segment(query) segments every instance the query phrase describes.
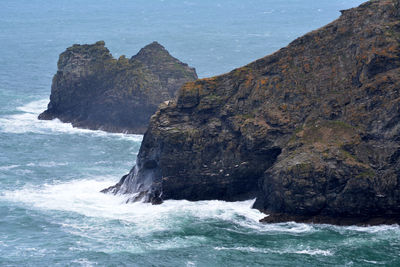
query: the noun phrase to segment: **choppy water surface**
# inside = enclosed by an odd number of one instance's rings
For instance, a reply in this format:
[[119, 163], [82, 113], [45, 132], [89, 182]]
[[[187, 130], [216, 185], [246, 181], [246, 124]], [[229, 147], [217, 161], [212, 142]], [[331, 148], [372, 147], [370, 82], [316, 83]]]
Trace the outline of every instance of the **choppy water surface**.
[[58, 54], [73, 43], [91, 43], [103, 38], [115, 57], [123, 54], [132, 55], [149, 42], [156, 40], [163, 44], [173, 55], [195, 67], [200, 77], [204, 77], [223, 73], [274, 51], [307, 31], [320, 27], [339, 16], [338, 10], [358, 5], [362, 1], [260, 0], [242, 1], [226, 0], [180, 1], [176, 0], [132, 1], [119, 0], [75, 1], [22, 1], [1, 0], [0, 5], [0, 261], [0, 266], [256, 266], [310, 266], [333, 265], [362, 266], [375, 265], [400, 266], [400, 226], [356, 227], [343, 227], [289, 223], [264, 225], [258, 223], [263, 214], [250, 208], [253, 200], [231, 203], [220, 201], [169, 201], [157, 206], [140, 203], [125, 204], [125, 197], [100, 194], [99, 190], [113, 184], [132, 167], [139, 149], [142, 136], [106, 133], [72, 128], [57, 121], [39, 121], [35, 118], [45, 108], [48, 101], [52, 76], [55, 72]]

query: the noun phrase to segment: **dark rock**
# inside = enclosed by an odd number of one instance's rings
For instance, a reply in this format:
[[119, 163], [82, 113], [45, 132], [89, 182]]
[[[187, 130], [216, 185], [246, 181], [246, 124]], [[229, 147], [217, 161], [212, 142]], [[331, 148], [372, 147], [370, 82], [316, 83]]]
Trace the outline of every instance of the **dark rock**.
[[383, 0], [368, 2], [357, 8], [346, 10], [339, 19], [294, 41], [288, 46], [271, 55], [220, 76], [188, 83], [179, 90], [177, 100], [161, 106], [152, 119], [143, 141], [136, 166], [122, 183], [111, 188], [114, 193], [145, 193], [145, 201], [172, 199], [200, 200], [205, 199], [238, 200], [257, 196], [254, 207], [272, 215], [263, 222], [296, 221], [343, 224], [400, 223], [400, 54], [400, 1]]
[[398, 224], [399, 220], [397, 216], [391, 217], [392, 216], [378, 217], [333, 217], [317, 215], [315, 216], [293, 215], [278, 213], [273, 213], [264, 218], [259, 221], [265, 223], [278, 223], [291, 222], [291, 221], [299, 223], [327, 224], [333, 224], [343, 226], [355, 225], [362, 226], [371, 226], [385, 224], [391, 225], [392, 224]]
[[159, 104], [174, 97], [176, 92], [184, 83], [198, 79], [194, 69], [174, 58], [158, 43], [154, 42], [141, 49], [138, 54], [129, 59], [122, 56], [117, 60], [113, 58], [102, 40], [92, 45], [74, 45], [61, 54], [58, 63], [58, 70], [53, 79], [50, 102], [46, 111], [39, 115], [39, 119], [49, 120], [57, 118], [64, 122], [71, 122], [74, 127], [94, 129], [100, 129], [113, 132], [144, 133], [151, 115], [156, 111]]

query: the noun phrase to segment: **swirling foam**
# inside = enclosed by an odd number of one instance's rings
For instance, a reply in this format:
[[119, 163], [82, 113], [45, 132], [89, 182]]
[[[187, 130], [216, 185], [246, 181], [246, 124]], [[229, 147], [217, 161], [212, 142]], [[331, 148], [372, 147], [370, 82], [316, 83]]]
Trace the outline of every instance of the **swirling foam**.
[[249, 247], [216, 247], [213, 249], [218, 250], [236, 250], [246, 252], [258, 253], [271, 254], [302, 254], [314, 256], [314, 255], [331, 256], [335, 253], [328, 250], [314, 249], [289, 248], [284, 250], [277, 250], [265, 248]]
[[110, 177], [106, 177], [100, 180], [90, 179], [74, 180], [69, 182], [49, 184], [45, 184], [40, 186], [26, 186], [19, 190], [2, 192], [0, 199], [20, 203], [40, 209], [73, 212], [92, 217], [133, 222], [141, 226], [144, 232], [166, 230], [175, 220], [172, 218], [179, 217], [196, 217], [200, 219], [216, 219], [235, 222], [239, 221], [243, 226], [254, 227], [264, 215], [260, 212], [250, 208], [255, 200], [236, 202], [214, 201], [203, 201], [193, 202], [182, 200], [172, 200], [166, 201], [161, 205], [152, 205], [148, 203], [132, 203], [126, 204], [127, 195], [113, 195], [100, 193], [100, 190], [105, 188], [116, 182]]
[[49, 99], [41, 99], [43, 100], [34, 101], [20, 107], [17, 107], [18, 114], [8, 115], [0, 117], [0, 132], [21, 134], [20, 133], [57, 134], [61, 133], [66, 134], [88, 134], [96, 136], [106, 137], [110, 136], [119, 137], [125, 139], [129, 139], [138, 142], [142, 140], [143, 136], [141, 135], [114, 133], [108, 133], [103, 131], [74, 128], [71, 123], [62, 123], [59, 119], [49, 120], [38, 120], [37, 118], [40, 113], [45, 110]]
[[160, 205], [152, 205], [148, 203], [126, 203], [127, 195], [115, 195], [99, 193], [101, 190], [117, 182], [114, 177], [104, 177], [100, 179], [82, 179], [65, 182], [58, 182], [38, 186], [28, 185], [19, 190], [5, 191], [0, 195], [0, 199], [24, 204], [40, 209], [73, 212], [89, 217], [118, 220], [139, 224], [144, 234], [150, 231], [159, 231], [167, 229], [176, 222], [176, 218], [185, 218], [192, 217], [202, 220], [214, 219], [226, 221], [257, 232], [265, 234], [271, 233], [275, 234], [280, 232], [293, 235], [302, 234], [308, 234], [328, 228], [337, 232], [345, 232], [350, 231], [374, 233], [391, 230], [399, 231], [399, 225], [390, 226], [358, 227], [342, 227], [326, 225], [317, 225], [297, 223], [262, 224], [258, 221], [266, 215], [252, 208], [253, 200], [234, 202], [228, 202], [215, 200], [191, 202], [184, 200], [169, 200]]

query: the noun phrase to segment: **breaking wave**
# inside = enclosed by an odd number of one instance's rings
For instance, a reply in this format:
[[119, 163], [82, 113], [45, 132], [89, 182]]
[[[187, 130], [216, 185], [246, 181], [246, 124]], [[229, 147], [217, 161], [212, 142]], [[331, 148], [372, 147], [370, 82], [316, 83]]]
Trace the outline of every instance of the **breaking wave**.
[[18, 113], [10, 115], [6, 115], [0, 118], [0, 132], [21, 134], [22, 133], [54, 134], [86, 134], [95, 136], [106, 137], [110, 136], [115, 137], [119, 137], [125, 139], [129, 139], [133, 141], [140, 142], [144, 136], [140, 135], [117, 133], [110, 133], [99, 130], [92, 130], [75, 128], [69, 123], [64, 123], [57, 119], [51, 120], [38, 120], [38, 115], [46, 109], [49, 99], [43, 99], [28, 103], [28, 104], [16, 108]]

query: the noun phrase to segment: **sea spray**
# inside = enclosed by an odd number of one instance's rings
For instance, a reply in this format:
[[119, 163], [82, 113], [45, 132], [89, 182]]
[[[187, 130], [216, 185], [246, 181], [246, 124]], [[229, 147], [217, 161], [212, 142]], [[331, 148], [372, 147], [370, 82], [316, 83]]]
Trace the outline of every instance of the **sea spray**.
[[[31, 206], [41, 210], [54, 210], [72, 212], [91, 217], [122, 220], [129, 222], [143, 223], [143, 227], [151, 221], [157, 221], [161, 222], [163, 218], [168, 218], [172, 219], [176, 217], [187, 216], [193, 216], [202, 219], [212, 218], [224, 220], [234, 223], [241, 221], [245, 222], [244, 226], [252, 224], [259, 225], [258, 220], [265, 216], [260, 212], [251, 208], [254, 200], [235, 202], [215, 201], [217, 200], [192, 202], [184, 200], [170, 200], [166, 201], [161, 205], [153, 205], [149, 203], [138, 202], [125, 204], [130, 195], [119, 195], [103, 194], [98, 191], [112, 181], [113, 177], [102, 177], [104, 178], [74, 180], [67, 182], [58, 182], [51, 184], [45, 184], [41, 186], [27, 185], [18, 190], [1, 192], [0, 200], [5, 200]], [[237, 221], [237, 216], [243, 219]]]
[[[287, 223], [266, 225], [257, 223], [262, 214], [249, 208], [252, 202], [203, 201], [199, 202], [167, 201], [160, 205], [137, 203], [124, 204], [128, 196], [100, 194], [99, 190], [114, 183], [134, 165], [140, 144], [128, 135], [119, 135], [81, 130], [52, 120], [48, 126], [36, 120], [37, 113], [44, 110], [48, 98], [33, 117], [29, 112], [17, 108], [49, 95], [52, 76], [56, 70], [57, 56], [70, 44], [105, 39], [116, 57], [133, 52], [160, 35], [172, 52], [196, 67], [202, 78], [220, 74], [272, 52], [301, 34], [320, 26], [339, 16], [339, 10], [359, 5], [363, 0], [333, 1], [287, 1], [257, 0], [250, 5], [241, 1], [206, 0], [202, 1], [127, 1], [115, 0], [111, 6], [106, 0], [87, 5], [80, 1], [22, 1], [2, 0], [0, 4], [1, 29], [0, 108], [0, 266], [233, 266], [313, 266], [400, 266], [400, 226], [356, 227]], [[247, 33], [263, 34], [269, 32], [271, 37], [252, 36]], [[26, 119], [14, 115], [30, 115]]]
[[31, 132], [29, 133], [48, 134], [56, 134], [60, 133], [65, 134], [78, 134], [95, 136], [108, 138], [111, 137], [116, 137], [124, 139], [128, 139], [139, 143], [143, 137], [142, 135], [115, 133], [109, 133], [99, 130], [92, 130], [76, 128], [72, 127], [72, 124], [68, 123], [63, 123], [57, 119], [44, 121], [36, 119], [38, 115], [46, 106], [49, 99], [42, 99], [40, 100], [32, 101], [25, 105], [16, 108], [16, 114], [8, 115], [0, 117], [0, 132], [11, 133], [17, 134]]
[[[102, 193], [122, 194], [126, 194], [130, 196], [126, 202], [134, 202], [141, 201], [146, 203], [150, 202], [153, 204], [162, 204], [162, 178], [161, 169], [159, 166], [159, 150], [157, 149], [152, 149], [143, 154], [139, 153], [136, 159], [136, 163], [129, 173], [123, 176], [117, 184], [101, 190]], [[144, 138], [150, 138], [146, 134]]]

